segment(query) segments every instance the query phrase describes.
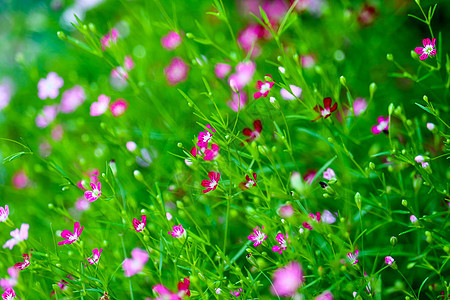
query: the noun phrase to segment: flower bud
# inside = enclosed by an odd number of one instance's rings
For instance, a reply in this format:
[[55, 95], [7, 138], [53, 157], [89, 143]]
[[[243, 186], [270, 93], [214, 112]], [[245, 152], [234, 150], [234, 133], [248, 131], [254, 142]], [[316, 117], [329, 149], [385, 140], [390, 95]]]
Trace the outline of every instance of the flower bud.
[[358, 191], [355, 195], [355, 202], [359, 210], [361, 210], [361, 196], [359, 192]]
[[373, 82], [372, 82], [369, 87], [369, 91], [371, 98], [377, 89], [377, 85]]
[[345, 77], [344, 76], [340, 76], [340, 82], [343, 86], [347, 87], [347, 82]]
[[390, 116], [393, 112], [395, 107], [393, 103], [390, 103], [388, 108], [388, 112]]
[[144, 179], [142, 173], [138, 170], [134, 170], [133, 174], [136, 180], [140, 182], [144, 182]]
[[183, 145], [180, 141], [178, 144], [177, 142], [177, 147], [182, 148], [183, 146]]
[[58, 31], [57, 34], [58, 38], [60, 38], [62, 40], [67, 41], [67, 37], [62, 31]]
[[395, 247], [398, 242], [398, 241], [397, 237], [393, 236], [390, 238], [390, 242], [393, 247]]
[[285, 68], [280, 66], [278, 69], [280, 72], [280, 73], [285, 74], [286, 71]]
[[275, 99], [277, 98], [271, 97], [270, 96], [269, 100], [271, 104], [272, 104], [274, 108], [278, 110], [280, 107], [280, 106], [277, 100]]
[[411, 58], [416, 60], [417, 58], [418, 60], [418, 57], [417, 53], [413, 50], [410, 51]]
[[247, 261], [253, 266], [258, 269], [259, 269], [259, 266], [257, 262], [253, 256], [252, 253], [248, 253], [246, 256]]
[[193, 39], [194, 37], [194, 35], [192, 33], [188, 32], [187, 34], [186, 32], [186, 37], [190, 39]]
[[389, 61], [393, 61], [394, 59], [393, 55], [390, 53], [389, 52], [386, 56], [386, 59]]
[[425, 94], [423, 97], [423, 100], [428, 103], [428, 98]]
[[264, 80], [267, 82], [274, 82], [273, 78], [271, 76], [267, 75], [265, 77], [264, 75]]
[[408, 205], [408, 204], [407, 200], [404, 199], [403, 198], [401, 202], [402, 206], [407, 207]]
[[370, 162], [369, 165], [369, 167], [371, 170], [375, 170], [376, 167], [374, 163], [372, 162]]

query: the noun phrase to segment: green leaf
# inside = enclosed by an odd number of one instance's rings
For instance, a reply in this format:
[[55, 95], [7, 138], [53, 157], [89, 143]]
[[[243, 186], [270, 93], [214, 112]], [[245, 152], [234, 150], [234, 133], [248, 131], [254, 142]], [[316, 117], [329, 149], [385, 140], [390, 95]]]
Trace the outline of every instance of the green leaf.
[[418, 103], [415, 103], [415, 104], [427, 112], [433, 115], [435, 115], [426, 107], [425, 107], [422, 105]]
[[3, 159], [3, 164], [7, 163], [19, 158], [24, 155], [29, 154], [33, 154], [30, 152], [26, 152], [20, 151], [22, 152], [13, 153], [15, 154], [10, 155], [7, 157]]
[[426, 24], [428, 23], [424, 20], [423, 20], [420, 18], [414, 15], [410, 14], [408, 14], [408, 16], [418, 20]]

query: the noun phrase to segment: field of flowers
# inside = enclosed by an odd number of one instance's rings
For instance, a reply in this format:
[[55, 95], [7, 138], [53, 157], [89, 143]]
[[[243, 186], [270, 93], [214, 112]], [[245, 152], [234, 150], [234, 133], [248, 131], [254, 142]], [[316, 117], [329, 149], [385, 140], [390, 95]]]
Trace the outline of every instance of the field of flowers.
[[450, 50], [450, 1], [442, 0], [42, 0], [0, 0], [0, 224], [0, 283], [2, 300], [69, 299], [137, 299], [305, 299], [450, 299]]

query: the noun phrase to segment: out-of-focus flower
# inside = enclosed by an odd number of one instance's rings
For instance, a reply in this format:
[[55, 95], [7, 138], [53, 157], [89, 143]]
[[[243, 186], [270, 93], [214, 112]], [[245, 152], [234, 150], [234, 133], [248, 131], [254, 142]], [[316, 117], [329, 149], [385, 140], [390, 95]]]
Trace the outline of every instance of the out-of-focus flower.
[[304, 282], [304, 275], [302, 267], [297, 261], [292, 261], [285, 266], [280, 268], [274, 271], [273, 276], [273, 284], [270, 289], [272, 294], [275, 296], [287, 297], [291, 297], [295, 294], [298, 289]]
[[332, 224], [336, 221], [336, 217], [328, 210], [324, 210], [321, 216], [321, 220], [325, 223], [328, 224]]
[[416, 216], [412, 215], [410, 217], [411, 224], [412, 222], [413, 224], [417, 222], [418, 220]]
[[186, 80], [188, 75], [189, 67], [183, 60], [182, 58], [178, 57], [174, 57], [171, 61], [169, 65], [164, 69], [164, 73], [166, 78], [169, 85], [175, 85]]
[[62, 99], [60, 105], [60, 110], [64, 113], [71, 113], [73, 112], [85, 101], [86, 97], [84, 90], [81, 86], [77, 85], [70, 89], [65, 91], [62, 95]]
[[135, 142], [133, 141], [129, 141], [126, 143], [126, 147], [128, 151], [133, 152], [137, 149], [137, 146]]
[[9, 213], [9, 209], [8, 205], [5, 205], [5, 207], [0, 207], [0, 222], [4, 222], [8, 219]]
[[116, 28], [112, 28], [109, 33], [105, 34], [101, 39], [100, 41], [102, 45], [102, 50], [104, 51], [107, 49], [105, 48], [109, 48], [114, 44], [116, 44], [119, 36], [119, 32]]
[[227, 104], [233, 111], [237, 112], [245, 107], [248, 98], [246, 93], [242, 91], [239, 92], [239, 94], [233, 91], [232, 94], [232, 100], [228, 101]]
[[144, 250], [139, 248], [134, 248], [131, 253], [131, 258], [126, 258], [124, 261], [122, 266], [124, 270], [124, 276], [126, 277], [130, 277], [142, 271], [149, 258], [148, 252]]
[[329, 291], [324, 291], [324, 292], [317, 296], [314, 300], [333, 300], [334, 298], [331, 292]]
[[425, 47], [416, 47], [414, 51], [418, 54], [420, 55], [420, 60], [424, 60], [430, 56], [428, 55], [436, 55], [436, 51], [435, 46], [436, 39], [434, 38], [431, 39], [431, 40], [428, 38], [424, 39], [423, 40], [423, 46]]
[[79, 211], [84, 211], [88, 210], [90, 206], [90, 202], [84, 197], [79, 197], [77, 200], [76, 204], [75, 202], [75, 208]]
[[374, 23], [375, 20], [378, 14], [378, 12], [377, 8], [373, 5], [367, 2], [365, 2], [358, 15], [357, 19], [358, 23], [362, 26], [368, 26]]
[[41, 78], [38, 83], [38, 97], [43, 100], [47, 98], [54, 99], [59, 95], [59, 89], [63, 86], [64, 82], [62, 78], [58, 76], [58, 74], [54, 72], [50, 72], [47, 76], [46, 78]]
[[334, 170], [330, 168], [327, 168], [327, 170], [323, 172], [323, 178], [329, 180], [333, 179], [331, 178], [336, 178], [336, 176]]
[[248, 143], [249, 143], [259, 138], [260, 134], [262, 130], [262, 124], [260, 120], [256, 120], [253, 122], [254, 130], [252, 130], [249, 128], [244, 128], [243, 131], [242, 131], [245, 136], [249, 136], [248, 137], [245, 141]]
[[64, 130], [62, 126], [59, 124], [53, 128], [51, 132], [51, 136], [54, 141], [60, 141], [63, 137]]
[[220, 173], [213, 172], [209, 172], [208, 175], [208, 176], [210, 180], [202, 180], [201, 185], [207, 189], [203, 190], [203, 193], [207, 193], [217, 188], [218, 182], [220, 179]]
[[13, 266], [11, 267], [9, 267], [7, 271], [10, 277], [8, 278], [4, 278], [0, 279], [0, 287], [4, 290], [8, 289], [9, 288], [13, 288], [18, 282], [19, 272], [20, 271]]
[[14, 188], [17, 189], [23, 189], [29, 186], [30, 181], [24, 170], [20, 170], [15, 173], [14, 174], [12, 178], [12, 183]]
[[226, 77], [228, 75], [232, 68], [232, 66], [226, 63], [217, 63], [214, 70], [216, 77], [222, 79]]
[[314, 67], [316, 60], [315, 56], [312, 54], [308, 54], [306, 55], [302, 55], [300, 59], [301, 60], [301, 64], [302, 68], [308, 69]]
[[231, 295], [237, 297], [239, 297], [243, 291], [242, 288], [239, 288], [235, 291], [230, 291]]
[[100, 96], [99, 94], [98, 100], [97, 102], [93, 102], [90, 107], [90, 115], [93, 116], [99, 116], [106, 112], [109, 106], [110, 99], [111, 98], [103, 94], [101, 94]]
[[76, 222], [74, 225], [74, 229], [73, 233], [70, 231], [66, 229], [62, 231], [61, 236], [61, 237], [65, 239], [65, 240], [58, 242], [58, 245], [71, 244], [77, 241], [79, 238], [82, 232], [84, 227], [82, 226], [80, 226], [79, 222]]
[[246, 181], [240, 183], [239, 186], [241, 190], [246, 190], [254, 186], [256, 186], [257, 180], [257, 174], [255, 173], [253, 173], [253, 178], [249, 178], [251, 177], [248, 175], [245, 176]]
[[377, 119], [378, 125], [374, 125], [371, 130], [373, 134], [378, 134], [382, 132], [386, 133], [386, 134], [388, 133], [389, 125], [389, 116], [386, 117], [380, 116]]
[[115, 117], [119, 117], [123, 115], [126, 111], [128, 107], [128, 103], [125, 99], [121, 98], [120, 98], [110, 104], [110, 110], [113, 116]]
[[22, 223], [20, 229], [16, 229], [10, 232], [12, 239], [8, 240], [3, 246], [3, 248], [8, 248], [12, 250], [14, 246], [18, 244], [20, 242], [28, 239], [28, 235], [29, 225], [30, 224]]
[[294, 210], [291, 204], [284, 204], [286, 205], [282, 205], [278, 210], [278, 213], [280, 217], [284, 218], [288, 218], [294, 215]]
[[429, 131], [433, 131], [435, 128], [435, 124], [428, 122], [426, 125], [426, 126]]
[[364, 98], [360, 97], [359, 97], [354, 100], [356, 101], [353, 101], [353, 111], [355, 116], [358, 116], [365, 111], [368, 105], [366, 100]]
[[291, 91], [287, 91], [289, 90], [283, 88], [280, 90], [280, 94], [284, 100], [288, 100], [291, 101], [297, 99], [295, 98], [300, 98], [302, 91], [302, 89], [301, 88], [294, 85], [289, 85]]
[[235, 73], [231, 74], [228, 79], [229, 84], [232, 89], [234, 90], [238, 90], [240, 91], [244, 87], [252, 80], [254, 73], [256, 69], [256, 65], [255, 63], [251, 61], [246, 61], [248, 62], [244, 62], [238, 63], [238, 64], [235, 69]]
[[126, 55], [128, 56], [125, 56], [124, 61], [124, 66], [125, 70], [130, 71], [135, 67], [135, 64], [131, 56], [130, 55]]
[[259, 45], [257, 44], [258, 40], [264, 37], [264, 28], [258, 24], [249, 24], [245, 29], [241, 30], [238, 34], [237, 41], [243, 50], [247, 53], [252, 50], [251, 57], [255, 57], [260, 55], [261, 49]]
[[175, 49], [180, 45], [182, 41], [181, 37], [177, 32], [173, 31], [169, 31], [169, 33], [161, 38], [161, 44], [165, 49], [170, 51]]
[[56, 105], [50, 105], [48, 106], [44, 106], [41, 113], [37, 116], [35, 120], [36, 126], [40, 128], [44, 128], [46, 127], [53, 122], [58, 114], [60, 108]]
[[2, 80], [2, 82], [0, 85], [0, 111], [9, 105], [12, 95], [13, 91], [12, 90], [12, 84], [10, 80], [8, 79], [4, 80]]

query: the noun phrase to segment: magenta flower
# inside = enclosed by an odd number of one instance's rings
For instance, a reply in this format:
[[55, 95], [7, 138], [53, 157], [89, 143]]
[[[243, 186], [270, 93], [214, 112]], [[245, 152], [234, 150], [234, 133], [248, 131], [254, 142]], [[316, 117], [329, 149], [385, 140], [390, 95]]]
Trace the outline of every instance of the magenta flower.
[[81, 86], [77, 85], [70, 89], [65, 91], [62, 95], [62, 99], [60, 105], [60, 110], [64, 113], [71, 113], [73, 112], [85, 101], [86, 97], [84, 90]]
[[213, 190], [215, 190], [218, 184], [218, 182], [220, 179], [220, 173], [216, 172], [218, 173], [212, 171], [208, 173], [208, 176], [210, 180], [202, 180], [201, 185], [207, 189], [203, 190], [203, 193], [207, 193]]
[[260, 120], [256, 120], [253, 122], [254, 130], [252, 130], [249, 128], [244, 128], [243, 130], [243, 134], [249, 137], [245, 140], [248, 144], [249, 143], [259, 138], [260, 134], [262, 130], [262, 124]]
[[243, 291], [242, 288], [239, 288], [235, 291], [230, 291], [231, 295], [237, 297], [239, 297]]
[[288, 218], [294, 215], [294, 210], [291, 204], [284, 204], [286, 205], [282, 205], [278, 210], [278, 213], [280, 217], [284, 218]]
[[41, 113], [37, 115], [36, 119], [35, 120], [36, 126], [40, 128], [44, 128], [46, 127], [53, 122], [58, 114], [60, 108], [56, 105], [50, 105], [48, 106], [44, 106]]
[[117, 67], [111, 71], [111, 77], [114, 78], [119, 79], [124, 82], [126, 82], [126, 81], [129, 77], [128, 73], [123, 67], [119, 66]]
[[20, 242], [28, 239], [28, 235], [29, 225], [30, 224], [22, 223], [20, 229], [16, 229], [10, 232], [12, 239], [8, 240], [3, 246], [3, 248], [8, 248], [11, 250], [16, 245]]
[[89, 209], [90, 207], [90, 203], [87, 199], [82, 196], [78, 198], [76, 203], [75, 204], [75, 208], [79, 211], [85, 211]]
[[300, 98], [302, 91], [302, 89], [301, 88], [294, 85], [289, 85], [290, 89], [290, 91], [287, 90], [283, 88], [280, 90], [280, 94], [284, 100], [288, 100], [291, 101], [297, 99], [295, 98]]
[[134, 248], [131, 253], [131, 258], [126, 258], [124, 261], [122, 266], [124, 270], [124, 276], [126, 277], [130, 277], [142, 271], [149, 258], [148, 252], [144, 250], [139, 248]]
[[126, 55], [128, 56], [125, 56], [124, 60], [124, 64], [125, 70], [130, 71], [135, 67], [135, 64], [131, 56], [130, 55]]
[[13, 90], [12, 83], [7, 77], [6, 80], [2, 80], [2, 83], [0, 83], [0, 111], [9, 105], [12, 96]]
[[92, 189], [92, 191], [86, 191], [84, 195], [87, 201], [88, 200], [89, 202], [93, 202], [97, 200], [101, 195], [101, 183], [99, 182], [98, 181], [96, 186], [94, 182], [93, 184], [91, 181], [90, 185]]
[[181, 224], [179, 225], [174, 225], [172, 231], [168, 231], [168, 234], [176, 238], [180, 238], [186, 235], [186, 233], [184, 229]]
[[119, 32], [116, 28], [112, 28], [110, 32], [103, 36], [100, 41], [102, 45], [102, 50], [104, 51], [107, 49], [105, 48], [109, 48], [114, 44], [116, 44], [119, 36]]
[[355, 116], [358, 116], [365, 111], [368, 105], [367, 101], [363, 98], [361, 97], [359, 97], [354, 100], [356, 101], [353, 101], [353, 111]]
[[30, 265], [30, 257], [31, 259], [33, 249], [31, 249], [31, 251], [30, 255], [26, 254], [23, 254], [23, 258], [24, 262], [20, 263], [17, 263], [13, 266], [18, 270], [23, 270]]
[[378, 125], [374, 125], [371, 130], [373, 134], [378, 134], [382, 132], [383, 132], [386, 134], [388, 133], [389, 125], [389, 116], [386, 117], [380, 116], [377, 118]]
[[38, 83], [38, 97], [43, 100], [47, 98], [54, 99], [59, 95], [59, 89], [63, 86], [64, 82], [62, 78], [58, 76], [58, 74], [54, 72], [50, 72], [47, 76], [47, 78], [41, 78]]
[[308, 214], [310, 215], [309, 216], [312, 220], [316, 222], [320, 222], [321, 220], [321, 213], [319, 212], [317, 212], [315, 216], [313, 213]]
[[232, 94], [232, 100], [228, 101], [227, 104], [233, 111], [237, 112], [243, 109], [245, 106], [247, 102], [248, 97], [246, 93], [242, 91], [238, 93], [234, 92]]
[[8, 219], [9, 213], [9, 209], [8, 205], [5, 205], [5, 207], [0, 207], [0, 222], [4, 222]]
[[58, 242], [58, 245], [71, 244], [77, 241], [82, 232], [84, 227], [82, 225], [81, 228], [79, 222], [76, 222], [74, 225], [74, 231], [73, 233], [66, 229], [62, 231], [61, 236], [61, 237], [65, 239], [65, 240]]
[[425, 60], [430, 55], [436, 55], [436, 51], [435, 46], [436, 39], [434, 38], [433, 37], [431, 41], [429, 38], [425, 38], [427, 39], [423, 39], [423, 46], [425, 47], [416, 47], [414, 51], [418, 54], [420, 55], [420, 60]]
[[12, 183], [14, 188], [17, 189], [22, 189], [26, 188], [29, 184], [30, 182], [24, 170], [20, 170], [15, 173], [14, 174], [12, 178]]
[[175, 85], [181, 82], [184, 82], [187, 78], [188, 73], [189, 69], [189, 65], [188, 65], [184, 62], [182, 58], [178, 57], [174, 57], [171, 61], [169, 65], [164, 69], [164, 73], [166, 78], [169, 85]]
[[354, 254], [350, 252], [351, 253], [347, 253], [347, 257], [349, 261], [352, 265], [356, 265], [359, 261], [357, 258], [359, 255], [359, 250], [355, 250]]
[[136, 231], [139, 232], [143, 231], [146, 225], [146, 215], [141, 215], [141, 221], [135, 218], [133, 218], [133, 225]]
[[[261, 97], [267, 97], [267, 96], [269, 93], [274, 84], [274, 82], [267, 81], [261, 82], [263, 81], [257, 81], [256, 87], [258, 90], [258, 92], [254, 93], [254, 98], [257, 99]], [[271, 78], [271, 76], [270, 75], [266, 75], [267, 78], [267, 76]]]
[[287, 249], [287, 244], [291, 242], [289, 242], [287, 232], [285, 236], [282, 233], [278, 233], [276, 237], [276, 239], [279, 244], [272, 247], [272, 251], [277, 252], [282, 255], [282, 251]]
[[5, 300], [11, 300], [15, 299], [16, 295], [14, 290], [12, 288], [8, 288], [4, 291], [6, 292], [2, 294], [2, 299]]
[[240, 189], [244, 191], [245, 190], [250, 188], [254, 186], [256, 186], [257, 180], [257, 174], [255, 173], [253, 173], [253, 179], [248, 175], [247, 174], [245, 178], [247, 180], [239, 184]]
[[333, 300], [334, 298], [331, 292], [329, 291], [324, 291], [324, 292], [319, 295], [320, 296], [315, 297], [315, 299], [313, 300]]
[[93, 116], [99, 116], [106, 112], [109, 106], [110, 99], [111, 98], [103, 94], [101, 94], [100, 96], [99, 94], [98, 100], [97, 102], [93, 102], [90, 107], [90, 115]]
[[211, 161], [217, 158], [219, 153], [219, 146], [216, 144], [211, 144], [210, 148], [206, 149], [202, 149], [202, 150], [204, 154], [203, 159], [206, 161]]
[[226, 77], [226, 75], [228, 75], [232, 68], [231, 65], [224, 63], [217, 63], [214, 70], [216, 77], [222, 79]]
[[171, 291], [166, 287], [162, 284], [157, 284], [152, 287], [152, 290], [159, 296], [154, 300], [163, 300], [167, 299], [172, 300], [181, 300], [182, 298], [177, 294]]
[[323, 118], [325, 119], [332, 115], [330, 114], [333, 112], [337, 109], [337, 104], [336, 102], [333, 106], [332, 103], [332, 99], [329, 97], [327, 97], [323, 99], [323, 107], [319, 105], [316, 105], [314, 108], [315, 111], [320, 113], [320, 115], [313, 120], [311, 121], [316, 121], [321, 118]]
[[[59, 280], [61, 281], [57, 283], [58, 287], [62, 290], [60, 292], [58, 289], [58, 293], [60, 293], [62, 291], [66, 290], [68, 287], [69, 283], [63, 279], [61, 280]], [[74, 277], [70, 275], [67, 275], [67, 278], [71, 280], [74, 280]], [[56, 294], [55, 291], [52, 291], [50, 295], [53, 297]]]
[[110, 104], [110, 110], [113, 116], [115, 117], [119, 117], [123, 115], [126, 111], [128, 107], [128, 103], [125, 99], [121, 98], [120, 98]]
[[244, 87], [252, 80], [254, 73], [256, 69], [256, 65], [254, 62], [248, 61], [249, 62], [244, 62], [238, 63], [238, 64], [235, 69], [235, 73], [231, 74], [228, 80], [230, 87], [234, 90], [240, 90]]
[[323, 172], [323, 178], [329, 180], [334, 179], [332, 178], [336, 178], [336, 176], [334, 170], [330, 168], [327, 168], [327, 170]]
[[271, 288], [271, 293], [275, 296], [287, 297], [291, 297], [295, 294], [298, 289], [304, 282], [304, 273], [301, 265], [296, 261], [292, 261], [285, 266], [280, 268], [274, 271], [273, 276], [273, 284]]
[[99, 251], [97, 248], [92, 250], [93, 255], [91, 259], [90, 257], [86, 258], [91, 265], [94, 265], [98, 263], [101, 255], [102, 249], [103, 251], [102, 247]]
[[412, 222], [413, 224], [417, 222], [418, 220], [416, 216], [412, 215], [410, 217], [411, 224]]
[[207, 129], [203, 132], [202, 130], [199, 134], [197, 139], [198, 139], [197, 145], [201, 148], [204, 147], [206, 148], [208, 144], [211, 140], [215, 131], [215, 129], [211, 127], [212, 126], [208, 124], [206, 127]]
[[261, 227], [257, 226], [253, 229], [254, 234], [248, 236], [247, 238], [251, 241], [256, 242], [252, 245], [255, 247], [256, 247], [262, 243], [267, 237], [267, 235], [261, 231], [264, 229], [264, 226]]
[[179, 296], [182, 297], [186, 295], [189, 296], [191, 295], [190, 288], [190, 281], [189, 277], [185, 277], [182, 281], [177, 284], [178, 292]]
[[309, 223], [305, 221], [305, 222], [302, 223], [302, 226], [306, 229], [311, 230], [309, 231], [313, 230], [313, 228]]
[[162, 45], [165, 49], [170, 51], [175, 49], [180, 45], [182, 41], [181, 37], [177, 32], [173, 31], [169, 31], [169, 33], [161, 38], [161, 43]]
[[16, 284], [17, 286], [19, 274], [19, 270], [13, 266], [9, 268], [8, 269], [7, 271], [10, 277], [8, 278], [4, 278], [0, 279], [0, 287], [4, 290], [8, 289], [9, 288], [13, 288]]
[[393, 257], [391, 256], [386, 256], [385, 259], [385, 264], [389, 265], [391, 266], [395, 261]]
[[317, 173], [315, 170], [311, 170], [309, 171], [305, 174], [303, 180], [304, 178], [304, 180], [307, 184], [311, 185], [313, 180]]

